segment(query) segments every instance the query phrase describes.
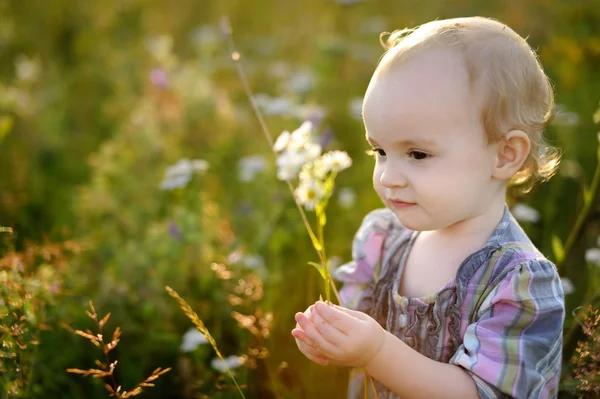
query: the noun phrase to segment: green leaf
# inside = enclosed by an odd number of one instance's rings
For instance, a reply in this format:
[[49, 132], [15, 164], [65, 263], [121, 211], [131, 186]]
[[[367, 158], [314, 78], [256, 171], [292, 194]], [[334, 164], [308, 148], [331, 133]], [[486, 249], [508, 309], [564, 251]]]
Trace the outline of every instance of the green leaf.
[[592, 116], [594, 123], [598, 124], [599, 122], [600, 124], [600, 106], [593, 115], [593, 118]]
[[318, 219], [319, 223], [321, 226], [325, 226], [327, 222], [326, 212], [323, 211], [318, 214]]
[[315, 249], [315, 250], [319, 252], [322, 251], [323, 247], [318, 239], [314, 234], [313, 232], [309, 230], [309, 235], [311, 239], [313, 246]]
[[0, 142], [2, 142], [5, 137], [11, 130], [14, 124], [14, 120], [11, 116], [7, 115], [3, 115], [5, 116], [0, 116]]
[[585, 205], [589, 204], [592, 199], [593, 195], [592, 189], [591, 191], [590, 188], [586, 187], [585, 187], [583, 192], [583, 196]]
[[552, 239], [552, 247], [554, 255], [555, 258], [557, 263], [561, 263], [564, 259], [565, 255], [565, 251], [564, 246], [560, 238], [553, 234]]
[[324, 280], [326, 278], [325, 274], [325, 270], [322, 265], [319, 264], [314, 262], [308, 262], [309, 265], [311, 265], [317, 269]]

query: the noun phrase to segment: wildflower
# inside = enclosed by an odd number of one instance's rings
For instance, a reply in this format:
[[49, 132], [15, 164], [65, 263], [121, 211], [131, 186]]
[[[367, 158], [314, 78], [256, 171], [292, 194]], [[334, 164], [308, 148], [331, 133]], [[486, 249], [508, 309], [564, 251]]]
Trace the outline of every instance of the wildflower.
[[295, 191], [298, 201], [308, 210], [314, 210], [317, 204], [324, 196], [325, 190], [321, 182], [315, 179], [303, 179]]
[[168, 83], [167, 76], [167, 75], [164, 69], [160, 68], [155, 68], [151, 70], [150, 75], [150, 82], [155, 86], [162, 89], [166, 88]]
[[220, 372], [226, 372], [227, 368], [232, 369], [240, 367], [242, 365], [243, 357], [233, 355], [223, 359], [215, 358], [211, 361], [211, 367], [216, 370]]
[[174, 220], [170, 220], [168, 224], [168, 232], [171, 237], [178, 241], [180, 241], [183, 239], [183, 235], [180, 228], [179, 227]]
[[186, 186], [190, 180], [194, 172], [203, 172], [207, 170], [210, 164], [205, 160], [198, 159], [197, 160], [182, 159], [175, 164], [167, 168], [164, 178], [160, 185], [161, 189], [166, 190], [171, 190], [177, 188]]
[[304, 165], [311, 162], [320, 155], [321, 150], [321, 146], [311, 141], [312, 122], [306, 121], [297, 129], [291, 133], [284, 131], [277, 139], [273, 147], [274, 150], [279, 153], [276, 162], [278, 169], [277, 175], [280, 180], [289, 180], [295, 177]]
[[593, 263], [599, 266], [600, 266], [600, 248], [590, 248], [592, 249], [588, 249], [585, 253], [585, 258], [586, 262]]
[[322, 158], [323, 166], [327, 173], [332, 172], [339, 172], [348, 168], [352, 165], [352, 160], [345, 151], [331, 151], [323, 155]]
[[303, 93], [307, 92], [314, 86], [315, 80], [314, 76], [310, 70], [301, 70], [292, 75], [288, 83], [288, 89], [295, 93]]
[[40, 72], [40, 67], [39, 63], [25, 56], [20, 56], [15, 62], [16, 73], [17, 79], [26, 82], [34, 82], [38, 79]]
[[350, 208], [355, 205], [356, 199], [356, 195], [355, 191], [350, 188], [343, 188], [339, 190], [338, 199], [338, 203], [339, 203], [341, 207], [346, 209]]
[[261, 268], [265, 266], [264, 259], [264, 258], [259, 255], [253, 254], [249, 255], [244, 255], [241, 259], [241, 263], [245, 265], [248, 268], [253, 269], [257, 269]]
[[271, 97], [266, 94], [260, 93], [254, 96], [255, 100], [264, 113], [268, 115], [288, 115], [292, 113], [296, 106], [290, 99], [282, 97]]
[[561, 278], [560, 280], [565, 296], [574, 292], [574, 287], [570, 279], [566, 278]]
[[513, 207], [512, 212], [514, 217], [518, 220], [524, 222], [534, 223], [540, 221], [540, 212], [536, 210], [525, 204], [518, 204]]
[[250, 155], [242, 158], [239, 162], [239, 177], [240, 181], [244, 182], [248, 182], [253, 181], [257, 174], [265, 170], [266, 169], [267, 161], [265, 157], [261, 155]]
[[184, 352], [191, 352], [195, 350], [199, 345], [204, 344], [209, 342], [204, 335], [196, 328], [191, 328], [184, 334], [182, 343], [180, 349]]

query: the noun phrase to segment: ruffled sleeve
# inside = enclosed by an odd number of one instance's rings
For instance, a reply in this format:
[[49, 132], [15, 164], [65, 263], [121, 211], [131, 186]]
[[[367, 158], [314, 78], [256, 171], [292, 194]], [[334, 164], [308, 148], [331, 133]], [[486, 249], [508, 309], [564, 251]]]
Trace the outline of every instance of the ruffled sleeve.
[[562, 345], [563, 340], [562, 331], [565, 314], [564, 295], [558, 274], [553, 264], [545, 260], [530, 260], [519, 264], [495, 284], [489, 295], [483, 298], [474, 320], [466, 329], [462, 344], [449, 362], [462, 367], [474, 378], [480, 397], [485, 399], [510, 397], [536, 399], [557, 397], [560, 376]]
[[386, 241], [390, 236], [396, 234], [402, 227], [393, 213], [387, 208], [373, 210], [365, 217], [353, 240], [352, 251], [352, 261], [338, 267], [332, 277], [344, 284], [339, 292], [342, 306], [352, 309], [366, 311], [371, 308], [373, 289], [381, 269], [381, 261]]

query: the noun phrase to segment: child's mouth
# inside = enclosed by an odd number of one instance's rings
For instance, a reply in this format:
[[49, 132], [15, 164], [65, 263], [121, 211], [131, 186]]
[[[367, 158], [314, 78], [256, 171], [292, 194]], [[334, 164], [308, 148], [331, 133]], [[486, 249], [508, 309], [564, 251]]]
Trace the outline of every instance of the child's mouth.
[[395, 208], [408, 208], [413, 206], [417, 204], [415, 203], [410, 203], [399, 200], [389, 200], [390, 204]]

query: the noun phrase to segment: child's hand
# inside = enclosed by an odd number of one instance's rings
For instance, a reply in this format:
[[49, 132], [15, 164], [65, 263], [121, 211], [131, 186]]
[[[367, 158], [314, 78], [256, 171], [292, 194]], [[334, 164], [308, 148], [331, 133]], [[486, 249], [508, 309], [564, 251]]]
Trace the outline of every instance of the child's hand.
[[310, 312], [310, 318], [306, 313], [297, 313], [296, 318], [304, 334], [297, 336], [301, 341], [316, 348], [313, 352], [329, 359], [331, 363], [360, 368], [367, 366], [372, 359], [376, 356], [383, 344], [386, 334], [385, 330], [371, 317], [361, 312], [348, 309], [334, 305], [328, 305], [323, 302], [317, 302], [314, 306], [315, 311]]
[[[300, 351], [308, 358], [313, 361], [322, 365], [327, 365], [329, 361], [316, 347], [314, 343], [308, 338], [303, 328], [297, 323], [295, 328], [292, 330], [292, 334]], [[314, 311], [315, 306], [311, 305], [304, 313], [297, 313], [295, 318], [298, 322], [299, 319], [306, 320], [311, 324], [312, 314]], [[313, 324], [312, 328], [315, 328]]]

